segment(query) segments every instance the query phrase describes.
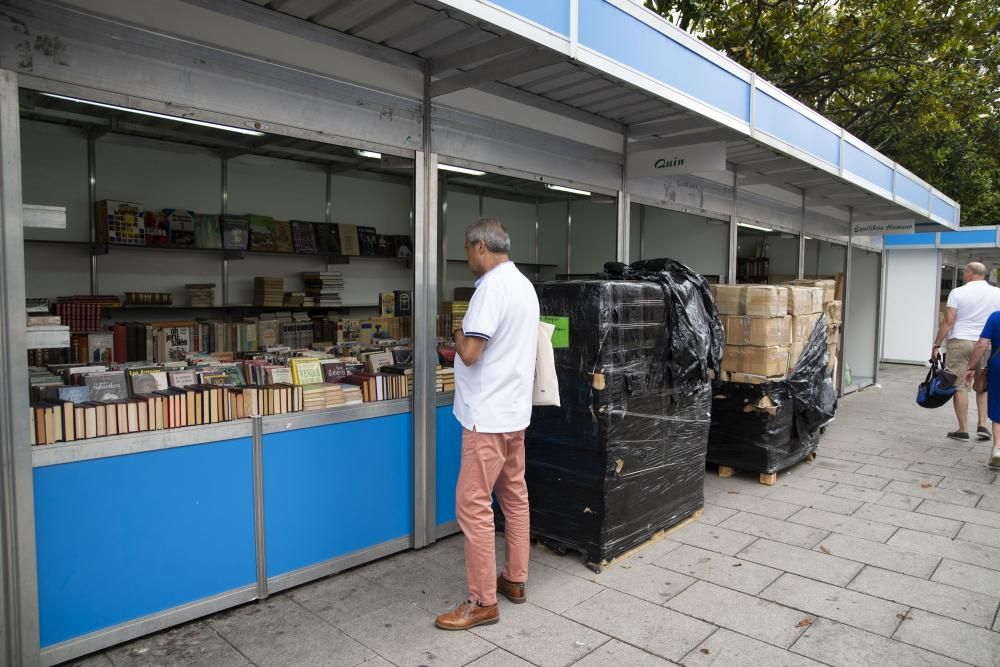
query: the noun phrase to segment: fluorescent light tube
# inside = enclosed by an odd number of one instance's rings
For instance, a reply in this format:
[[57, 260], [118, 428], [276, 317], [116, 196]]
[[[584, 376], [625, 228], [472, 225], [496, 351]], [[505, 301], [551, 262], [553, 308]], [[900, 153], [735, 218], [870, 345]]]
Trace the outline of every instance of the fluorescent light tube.
[[746, 228], [761, 231], [768, 232], [775, 231], [770, 228], [755, 225], [746, 223], [738, 223], [738, 226]]
[[437, 169], [441, 170], [474, 176], [482, 176], [486, 174], [486, 172], [467, 168], [443, 164], [439, 164]]
[[559, 185], [551, 184], [544, 184], [547, 189], [553, 190], [586, 196], [591, 196], [591, 192], [579, 189], [576, 189]]
[[371, 151], [366, 150], [356, 149], [354, 153], [360, 157], [375, 159], [382, 159], [382, 154], [377, 152]]
[[205, 121], [136, 109], [110, 104], [77, 98], [49, 93], [41, 93], [45, 96], [95, 106], [135, 114], [158, 118], [220, 130], [253, 136], [264, 136], [265, 133], [259, 131], [224, 125]]

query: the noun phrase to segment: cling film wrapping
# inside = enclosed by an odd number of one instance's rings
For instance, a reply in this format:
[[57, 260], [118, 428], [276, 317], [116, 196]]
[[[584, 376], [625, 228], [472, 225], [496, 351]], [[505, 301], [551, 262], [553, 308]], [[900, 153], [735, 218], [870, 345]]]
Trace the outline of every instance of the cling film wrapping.
[[817, 321], [793, 369], [786, 379], [752, 384], [732, 382], [717, 382], [714, 389], [707, 457], [709, 462], [752, 472], [771, 473], [783, 470], [815, 451], [819, 443], [820, 428], [834, 418], [837, 406], [837, 398], [829, 363], [829, 353], [826, 340], [827, 326], [826, 316], [822, 316]]
[[702, 508], [706, 444], [710, 427], [711, 373], [719, 370], [724, 335], [714, 303], [702, 278], [672, 260], [652, 260], [627, 266], [610, 264], [600, 280], [553, 281], [536, 285], [543, 316], [568, 317], [568, 347], [554, 350], [561, 407], [536, 407], [525, 439], [532, 534], [554, 548], [578, 551], [596, 568]]

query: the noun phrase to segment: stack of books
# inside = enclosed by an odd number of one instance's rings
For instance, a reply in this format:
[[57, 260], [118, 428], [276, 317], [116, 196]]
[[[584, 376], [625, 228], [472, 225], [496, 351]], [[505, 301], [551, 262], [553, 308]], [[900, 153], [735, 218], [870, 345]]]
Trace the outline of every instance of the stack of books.
[[278, 277], [254, 277], [254, 305], [266, 307], [282, 307], [284, 302], [284, 282], [282, 278]]
[[290, 308], [300, 308], [304, 306], [306, 296], [305, 292], [285, 292], [283, 306]]
[[338, 407], [345, 405], [345, 398], [343, 390], [339, 384], [331, 384], [322, 383], [316, 384], [306, 385], [302, 387], [304, 397], [303, 410], [314, 410]]
[[306, 296], [311, 298], [312, 304], [317, 307], [334, 307], [342, 305], [341, 292], [344, 288], [344, 279], [341, 271], [325, 271], [321, 272], [303, 272], [303, 278]]
[[440, 393], [445, 392], [454, 391], [455, 387], [454, 368], [438, 368], [436, 371], [436, 391]]
[[460, 329], [462, 325], [462, 320], [468, 309], [469, 301], [452, 301], [450, 302], [443, 302], [442, 307], [441, 314], [451, 318], [451, 333]]
[[346, 384], [340, 385], [344, 399], [344, 405], [355, 405], [363, 403], [363, 395], [360, 387]]
[[210, 307], [214, 305], [215, 301], [214, 294], [215, 284], [186, 284], [185, 287], [191, 307]]

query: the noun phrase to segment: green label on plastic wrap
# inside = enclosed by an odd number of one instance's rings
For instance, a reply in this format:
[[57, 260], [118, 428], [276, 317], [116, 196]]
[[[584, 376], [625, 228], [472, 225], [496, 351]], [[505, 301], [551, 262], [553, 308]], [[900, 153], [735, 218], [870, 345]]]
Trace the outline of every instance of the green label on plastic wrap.
[[569, 326], [570, 318], [567, 316], [541, 316], [540, 320], [555, 327], [551, 341], [554, 349], [565, 348], [569, 348]]

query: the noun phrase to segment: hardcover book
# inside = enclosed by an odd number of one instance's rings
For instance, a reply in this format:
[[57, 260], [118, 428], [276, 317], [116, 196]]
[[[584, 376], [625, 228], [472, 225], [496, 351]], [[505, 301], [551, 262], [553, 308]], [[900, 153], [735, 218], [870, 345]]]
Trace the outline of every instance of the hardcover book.
[[377, 234], [375, 238], [375, 255], [381, 257], [396, 257], [395, 236], [391, 235], [387, 235]]
[[317, 223], [315, 228], [317, 237], [319, 252], [340, 255], [342, 251], [341, 243], [339, 233], [339, 225], [335, 223]]
[[293, 247], [294, 252], [300, 254], [316, 254], [318, 250], [316, 231], [313, 223], [301, 221], [292, 221], [291, 224]]
[[274, 231], [274, 221], [270, 216], [249, 215], [250, 240], [249, 249], [255, 251], [273, 251], [276, 249]]
[[372, 257], [379, 256], [377, 244], [377, 232], [374, 227], [358, 226], [357, 231], [360, 247], [360, 256]]
[[195, 235], [195, 243], [196, 247], [201, 248], [218, 249], [222, 248], [222, 239], [218, 216], [207, 214], [197, 214], [194, 221]]
[[97, 227], [96, 232], [99, 241], [121, 245], [145, 246], [144, 210], [142, 204], [111, 200], [103, 200], [97, 203], [96, 223]]
[[167, 373], [160, 368], [156, 367], [149, 368], [134, 368], [126, 371], [130, 386], [131, 395], [152, 393], [158, 391], [163, 390], [168, 388], [168, 382]]
[[413, 246], [411, 237], [408, 235], [397, 235], [394, 237], [396, 252], [396, 256], [402, 258], [408, 258], [413, 256]]
[[144, 214], [145, 240], [146, 247], [161, 247], [169, 244], [170, 240], [169, 236], [169, 232], [166, 219], [162, 211], [155, 211], [147, 210]]
[[342, 379], [348, 375], [347, 363], [330, 360], [321, 362], [321, 368], [324, 382], [333, 383], [340, 383]]
[[111, 332], [100, 332], [87, 335], [88, 362], [93, 363], [108, 363], [115, 361], [113, 353], [114, 343], [114, 334]]
[[358, 256], [361, 254], [358, 233], [358, 228], [356, 225], [339, 223], [339, 236], [342, 254], [346, 256]]
[[222, 236], [223, 248], [229, 250], [247, 250], [250, 236], [249, 229], [249, 218], [246, 216], [231, 216], [227, 215], [222, 217]]
[[127, 384], [124, 371], [111, 371], [109, 372], [88, 374], [85, 379], [90, 401], [110, 401], [128, 398]]
[[169, 386], [177, 387], [181, 388], [196, 384], [196, 379], [194, 371], [171, 371], [167, 373]]
[[184, 246], [195, 246], [195, 234], [194, 227], [195, 215], [193, 211], [178, 209], [164, 209], [164, 213], [169, 231], [170, 241], [171, 245]]
[[293, 252], [293, 241], [291, 227], [289, 221], [275, 220], [273, 224], [275, 248], [278, 252], [285, 252], [289, 253]]

